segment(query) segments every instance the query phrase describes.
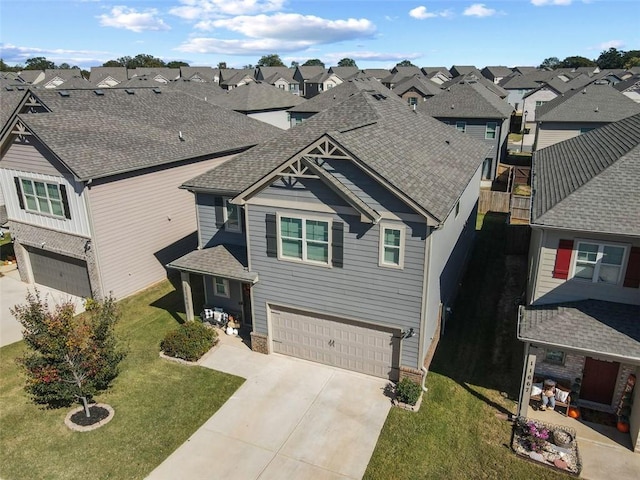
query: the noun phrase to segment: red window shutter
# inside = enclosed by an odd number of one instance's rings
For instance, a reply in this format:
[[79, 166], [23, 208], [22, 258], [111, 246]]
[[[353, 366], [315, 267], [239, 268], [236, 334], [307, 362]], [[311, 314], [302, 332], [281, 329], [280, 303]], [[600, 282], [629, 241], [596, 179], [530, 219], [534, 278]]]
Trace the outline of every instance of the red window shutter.
[[573, 249], [574, 240], [564, 240], [560, 239], [557, 251], [553, 274], [553, 278], [568, 279], [571, 257]]
[[640, 286], [640, 247], [632, 247], [630, 252], [625, 278], [623, 283], [624, 287], [639, 288]]

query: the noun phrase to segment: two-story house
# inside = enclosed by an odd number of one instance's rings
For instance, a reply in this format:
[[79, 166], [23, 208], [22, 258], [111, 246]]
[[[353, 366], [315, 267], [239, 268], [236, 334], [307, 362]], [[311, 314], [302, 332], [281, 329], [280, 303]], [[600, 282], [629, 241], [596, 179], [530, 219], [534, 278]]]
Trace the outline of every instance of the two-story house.
[[538, 375], [568, 380], [574, 390], [572, 397], [577, 405], [626, 415], [630, 419], [632, 445], [640, 452], [640, 390], [636, 385], [634, 406], [627, 412], [618, 411], [623, 391], [631, 374], [640, 375], [640, 197], [636, 192], [640, 177], [640, 113], [628, 118], [535, 152], [533, 156], [533, 168], [530, 257], [526, 307], [521, 307], [518, 324], [518, 338], [525, 343], [527, 354], [535, 356], [535, 371]]
[[317, 77], [327, 72], [327, 69], [321, 65], [304, 65], [296, 67], [293, 77], [299, 84], [300, 95], [306, 98], [311, 98], [318, 94], [318, 90], [317, 85], [313, 84], [313, 88], [309, 89], [308, 86], [312, 79]]
[[274, 86], [280, 89], [295, 95], [300, 95], [300, 89], [299, 82], [294, 77], [295, 70], [287, 67], [273, 67], [259, 66], [256, 70], [256, 80], [261, 81]]
[[496, 176], [497, 166], [502, 160], [506, 152], [509, 124], [512, 108], [506, 101], [498, 97], [481, 84], [471, 81], [455, 83], [438, 94], [418, 104], [417, 109], [426, 113], [468, 135], [485, 143], [489, 148], [483, 163], [482, 174], [483, 186], [490, 186]]
[[235, 312], [251, 335], [251, 349], [265, 353], [275, 352], [394, 380], [407, 375], [419, 381], [424, 378], [440, 334], [440, 327], [455, 294], [474, 235], [481, 166], [486, 146], [408, 107], [398, 96], [363, 90], [272, 140], [185, 183], [183, 188], [194, 192], [199, 222], [199, 248], [168, 265], [182, 272], [187, 311], [193, 316], [191, 275], [204, 276], [206, 304]]
[[575, 137], [602, 126], [625, 118], [640, 112], [640, 105], [608, 84], [593, 83], [584, 87], [572, 90], [536, 108], [536, 121], [537, 125], [534, 148], [541, 149], [570, 138]]
[[279, 133], [279, 129], [179, 92], [159, 89], [112, 89], [47, 91], [27, 92], [21, 108], [10, 118], [1, 138], [0, 185], [5, 197], [9, 227], [12, 234], [21, 277], [24, 282], [41, 284], [81, 297], [99, 297], [112, 293], [119, 299], [166, 278], [165, 264], [192, 249], [195, 242], [196, 219], [191, 195], [177, 188], [186, 180]]
[[91, 67], [89, 80], [96, 88], [107, 88], [115, 86], [122, 83], [127, 82], [128, 78], [129, 78], [126, 67]]
[[399, 96], [407, 102], [410, 106], [414, 107], [424, 100], [442, 92], [440, 85], [435, 83], [421, 75], [416, 75], [405, 79], [396, 84], [393, 91]]

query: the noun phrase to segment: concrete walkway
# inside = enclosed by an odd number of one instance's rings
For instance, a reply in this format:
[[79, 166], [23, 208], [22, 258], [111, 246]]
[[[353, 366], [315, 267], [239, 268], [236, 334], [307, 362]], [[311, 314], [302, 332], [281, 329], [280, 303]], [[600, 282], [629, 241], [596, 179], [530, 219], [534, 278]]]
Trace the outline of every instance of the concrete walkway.
[[[22, 339], [22, 328], [20, 324], [9, 311], [16, 305], [26, 303], [26, 296], [29, 291], [33, 292], [36, 286], [32, 284], [28, 284], [21, 281], [18, 270], [13, 270], [4, 274], [0, 279], [0, 347], [16, 342]], [[84, 310], [82, 298], [73, 296], [63, 292], [46, 287], [38, 285], [37, 288], [40, 293], [40, 297], [48, 302], [51, 307], [66, 300], [71, 300], [76, 306], [76, 313], [80, 313]]]
[[265, 355], [252, 352], [238, 338], [222, 335], [220, 346], [201, 362], [203, 366], [244, 377], [246, 381], [222, 408], [148, 476], [150, 480], [165, 480], [183, 478], [192, 480], [207, 479], [242, 480], [295, 479], [360, 479], [364, 474], [391, 405], [383, 391], [388, 381], [275, 354]]
[[576, 430], [578, 445], [583, 467], [580, 477], [589, 480], [637, 480], [640, 476], [640, 453], [633, 452], [631, 448], [631, 442], [629, 434], [623, 434], [614, 428], [580, 421], [564, 415], [557, 411], [540, 411], [529, 406], [525, 416], [553, 424], [570, 427]]

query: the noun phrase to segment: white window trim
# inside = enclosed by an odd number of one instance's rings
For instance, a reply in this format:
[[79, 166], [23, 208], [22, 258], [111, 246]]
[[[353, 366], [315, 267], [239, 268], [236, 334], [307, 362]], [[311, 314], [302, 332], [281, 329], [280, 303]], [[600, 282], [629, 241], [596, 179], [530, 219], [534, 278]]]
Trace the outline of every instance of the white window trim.
[[[282, 213], [278, 212], [276, 215], [277, 219], [276, 226], [277, 232], [277, 256], [278, 260], [286, 261], [330, 268], [332, 267], [332, 224], [333, 220], [330, 217], [302, 215], [295, 213]], [[307, 259], [306, 220], [326, 222], [328, 225], [328, 248], [327, 263]], [[282, 217], [302, 220], [302, 259], [285, 256], [282, 255], [281, 220]]]
[[[390, 223], [381, 223], [379, 233], [379, 266], [382, 267], [387, 268], [404, 269], [405, 242], [405, 225], [402, 225]], [[384, 235], [385, 229], [400, 230], [400, 244], [399, 249], [400, 253], [399, 258], [399, 264], [389, 263], [384, 261]]]
[[[227, 279], [220, 277], [214, 277], [213, 282], [213, 290], [214, 296], [226, 298], [230, 298], [230, 292], [229, 283], [228, 279]], [[224, 292], [222, 293], [218, 292], [217, 285], [218, 287], [218, 280], [221, 280], [224, 288]]]
[[[466, 121], [457, 121], [456, 120], [455, 125], [456, 130], [462, 133], [466, 133], [466, 125], [467, 125]], [[462, 127], [462, 129], [459, 128], [459, 125], [463, 126]]]
[[[611, 242], [606, 242], [590, 239], [574, 239], [574, 249], [572, 253], [571, 268], [571, 278], [576, 281], [592, 284], [615, 286], [621, 286], [625, 273], [630, 249], [630, 245]], [[603, 255], [603, 249], [605, 246], [618, 247], [624, 249], [619, 272], [618, 278], [616, 283], [598, 282], [598, 275], [601, 264], [601, 260]], [[599, 247], [597, 255], [593, 278], [589, 280], [581, 278], [575, 276], [578, 259], [579, 244], [584, 243], [595, 245]]]
[[[485, 127], [485, 139], [489, 139], [493, 140], [496, 139], [498, 126], [497, 122], [487, 122], [486, 126]], [[493, 137], [489, 137], [488, 135], [490, 131], [489, 126], [490, 125], [494, 125], [493, 130]]]
[[[32, 214], [45, 216], [57, 219], [65, 219], [64, 199], [60, 187], [60, 183], [47, 181], [47, 180], [19, 177], [21, 193], [25, 212]], [[29, 208], [27, 200], [27, 195], [23, 182], [24, 181], [30, 182], [35, 193], [35, 183], [43, 183], [45, 186], [45, 190], [47, 197], [47, 202], [50, 211], [44, 212], [39, 210], [33, 210]], [[56, 186], [60, 200], [60, 204], [62, 209], [62, 215], [53, 214], [53, 209], [51, 205], [51, 200], [47, 186], [49, 185]], [[36, 198], [36, 204], [39, 205], [37, 199], [42, 198], [34, 194], [33, 197]]]
[[229, 232], [240, 233], [242, 232], [242, 217], [241, 210], [240, 206], [236, 205], [236, 207], [238, 210], [238, 226], [233, 226], [229, 223], [228, 206], [228, 202], [232, 199], [223, 196], [223, 207], [224, 225], [224, 229]]

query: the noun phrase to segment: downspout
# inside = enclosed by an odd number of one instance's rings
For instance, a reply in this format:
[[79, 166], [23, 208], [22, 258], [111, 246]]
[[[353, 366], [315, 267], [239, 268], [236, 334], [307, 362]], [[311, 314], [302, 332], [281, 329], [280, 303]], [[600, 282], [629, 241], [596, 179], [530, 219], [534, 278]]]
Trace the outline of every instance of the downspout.
[[427, 226], [429, 233], [428, 241], [425, 242], [425, 272], [423, 288], [423, 308], [420, 331], [420, 343], [419, 348], [420, 368], [423, 373], [421, 385], [422, 391], [426, 393], [428, 390], [425, 384], [428, 371], [424, 364], [424, 348], [426, 333], [426, 328], [425, 328], [427, 312], [427, 303], [428, 305], [427, 297], [429, 293], [428, 285], [430, 273], [430, 257], [432, 249], [432, 244], [433, 234], [436, 228]]

